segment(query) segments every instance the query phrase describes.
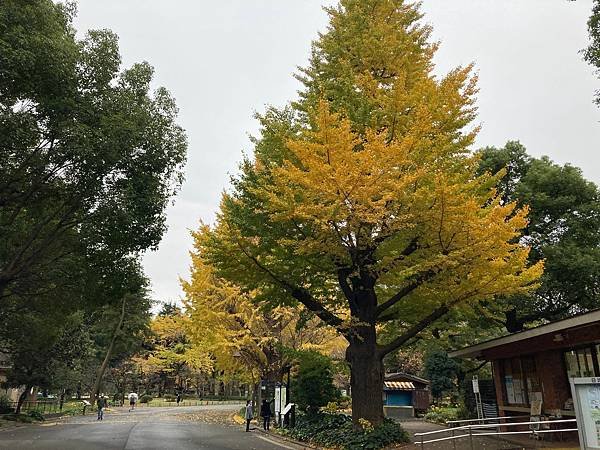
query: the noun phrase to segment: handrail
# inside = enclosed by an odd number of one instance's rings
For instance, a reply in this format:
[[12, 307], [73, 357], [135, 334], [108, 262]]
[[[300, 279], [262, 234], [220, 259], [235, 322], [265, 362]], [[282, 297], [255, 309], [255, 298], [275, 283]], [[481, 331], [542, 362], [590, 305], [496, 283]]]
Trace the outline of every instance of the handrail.
[[558, 420], [540, 421], [506, 423], [496, 424], [465, 425], [458, 427], [454, 427], [440, 430], [436, 430], [428, 432], [419, 433], [415, 433], [415, 436], [423, 436], [448, 432], [451, 430], [457, 431], [470, 429], [474, 429], [495, 428], [499, 426], [516, 426], [534, 424], [536, 425], [554, 423], [569, 423], [576, 422], [576, 419], [562, 419]]
[[[469, 437], [471, 449], [474, 449], [473, 442], [473, 436], [494, 436], [520, 434], [534, 434], [545, 433], [568, 432], [577, 431], [577, 428], [570, 428], [551, 430], [537, 430], [531, 429], [527, 431], [502, 431], [488, 432], [484, 430], [494, 429], [498, 430], [502, 427], [508, 427], [528, 425], [547, 425], [561, 423], [576, 423], [576, 419], [559, 419], [561, 420], [537, 421], [523, 422], [490, 424], [468, 425], [421, 433], [415, 433], [415, 437], [420, 439], [421, 449], [424, 449], [424, 444], [452, 440], [455, 448], [456, 446], [456, 440], [465, 437]], [[431, 436], [442, 433], [451, 433], [453, 435], [434, 439], [424, 440], [424, 436]], [[466, 431], [462, 434], [456, 435], [456, 431]]]
[[503, 426], [504, 427], [516, 426], [527, 425], [540, 425], [562, 423], [571, 423], [576, 422], [576, 419], [561, 419], [557, 420], [544, 420], [525, 422], [506, 423], [500, 424], [489, 424], [475, 425], [469, 426], [473, 429], [479, 429], [497, 427]]
[[527, 416], [499, 416], [499, 417], [475, 419], [455, 420], [446, 421], [447, 426], [449, 424], [467, 423], [480, 422], [490, 421], [495, 420], [495, 421], [499, 420], [514, 419], [522, 418]]

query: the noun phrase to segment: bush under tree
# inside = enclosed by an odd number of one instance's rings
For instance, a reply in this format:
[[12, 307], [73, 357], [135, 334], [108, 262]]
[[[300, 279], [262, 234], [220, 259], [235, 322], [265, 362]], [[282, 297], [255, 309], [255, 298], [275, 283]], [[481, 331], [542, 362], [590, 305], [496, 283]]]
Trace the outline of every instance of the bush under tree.
[[341, 395], [333, 383], [333, 369], [331, 361], [329, 358], [315, 351], [308, 351], [300, 353], [298, 364], [298, 372], [293, 387], [294, 398], [301, 410], [313, 415], [317, 413], [321, 407], [325, 406], [330, 402], [337, 400]]

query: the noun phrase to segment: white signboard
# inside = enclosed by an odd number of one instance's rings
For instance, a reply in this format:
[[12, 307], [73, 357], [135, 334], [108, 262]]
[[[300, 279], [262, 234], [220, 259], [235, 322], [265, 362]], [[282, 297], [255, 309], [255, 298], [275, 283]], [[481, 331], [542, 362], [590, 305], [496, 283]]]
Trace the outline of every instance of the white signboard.
[[294, 405], [294, 403], [290, 403], [286, 405], [286, 406], [281, 413], [283, 415], [284, 415], [288, 414]]
[[286, 387], [284, 386], [276, 386], [275, 391], [274, 407], [276, 415], [280, 413], [285, 406], [286, 404]]
[[600, 378], [571, 378], [570, 381], [577, 421], [580, 445], [581, 449], [585, 450], [600, 449]]
[[505, 376], [505, 385], [507, 396], [507, 400], [508, 404], [515, 404], [516, 402], [514, 389], [513, 382], [513, 377], [509, 375]]
[[274, 405], [275, 413], [277, 416], [280, 412], [281, 404], [281, 390], [280, 386], [275, 388], [275, 392]]
[[283, 410], [285, 406], [287, 403], [287, 391], [285, 386], [282, 386], [281, 389], [281, 405], [280, 410]]
[[473, 389], [473, 393], [475, 393], [476, 394], [480, 392], [478, 379], [477, 377], [473, 377], [472, 383]]

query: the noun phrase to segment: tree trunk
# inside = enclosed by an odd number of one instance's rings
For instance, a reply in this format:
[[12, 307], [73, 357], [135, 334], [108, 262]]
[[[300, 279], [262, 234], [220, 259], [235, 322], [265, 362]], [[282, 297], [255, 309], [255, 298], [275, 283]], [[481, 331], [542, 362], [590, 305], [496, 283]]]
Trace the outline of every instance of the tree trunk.
[[517, 310], [514, 308], [505, 312], [505, 317], [506, 319], [505, 324], [506, 328], [509, 333], [514, 333], [518, 332], [523, 331], [524, 327], [524, 322], [518, 318]]
[[32, 386], [26, 385], [24, 390], [20, 395], [18, 399], [17, 405], [15, 413], [20, 414], [21, 409], [24, 402], [27, 397], [27, 396], [32, 388]]
[[111, 357], [115, 344], [117, 338], [119, 334], [123, 324], [125, 315], [126, 297], [125, 295], [123, 298], [120, 318], [115, 329], [104, 359], [102, 364], [98, 370], [95, 382], [93, 387], [91, 399], [92, 406], [94, 405], [98, 397], [103, 376]]
[[[374, 342], [367, 342], [364, 341], [351, 343], [346, 352], [346, 359], [350, 366], [351, 372], [352, 414], [353, 423], [355, 428], [362, 428], [359, 419], [367, 419], [374, 427], [382, 424], [384, 419], [383, 408], [383, 389], [384, 369], [382, 359]], [[373, 326], [373, 335], [375, 331]]]

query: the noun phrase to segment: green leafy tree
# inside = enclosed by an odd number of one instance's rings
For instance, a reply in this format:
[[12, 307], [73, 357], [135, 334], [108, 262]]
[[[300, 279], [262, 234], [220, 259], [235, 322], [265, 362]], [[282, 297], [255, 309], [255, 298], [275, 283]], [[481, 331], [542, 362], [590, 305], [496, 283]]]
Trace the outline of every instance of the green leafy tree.
[[109, 367], [114, 367], [139, 350], [142, 344], [150, 322], [150, 310], [152, 303], [149, 297], [148, 288], [148, 280], [144, 275], [138, 261], [134, 259], [124, 260], [118, 271], [113, 273], [106, 286], [111, 288], [112, 302], [108, 302], [96, 311], [93, 326], [92, 337], [95, 341], [96, 355], [100, 363], [97, 369], [92, 391], [93, 399], [98, 396], [102, 386], [104, 374]]
[[456, 381], [460, 369], [458, 364], [450, 358], [444, 350], [433, 350], [426, 354], [424, 362], [424, 375], [430, 382], [430, 388], [433, 396], [436, 401], [441, 401], [444, 396], [456, 390], [457, 386]]
[[[600, 76], [600, 0], [594, 0], [592, 9], [592, 13], [588, 21], [588, 29], [590, 40], [590, 44], [584, 51], [584, 59], [590, 64], [595, 67]], [[596, 94], [596, 103], [600, 105], [600, 89]]]
[[[53, 358], [59, 363], [65, 351], [58, 349], [62, 328], [61, 319], [84, 312], [94, 353], [103, 355], [95, 384], [99, 383], [105, 368], [127, 353], [140, 330], [147, 327], [149, 300], [145, 292], [146, 281], [137, 260], [142, 252], [157, 245], [165, 229], [165, 210], [168, 200], [180, 187], [186, 148], [185, 133], [176, 123], [177, 108], [173, 99], [163, 87], [151, 92], [152, 67], [144, 62], [122, 70], [117, 36], [108, 30], [90, 31], [79, 40], [72, 25], [75, 9], [73, 3], [57, 4], [50, 0], [0, 1], [0, 237], [0, 340], [11, 356], [13, 368], [11, 383], [46, 386], [53, 369], [45, 358]], [[89, 371], [66, 364], [59, 369], [63, 382]]]
[[19, 413], [24, 400], [32, 388], [48, 389], [53, 387], [56, 381], [55, 377], [62, 375], [67, 371], [72, 371], [76, 363], [87, 354], [89, 341], [85, 339], [83, 316], [79, 312], [64, 317], [59, 310], [54, 310], [43, 315], [32, 313], [25, 314], [25, 318], [28, 322], [28, 328], [18, 327], [13, 331], [13, 338], [19, 339], [19, 344], [15, 345], [11, 342], [4, 348], [10, 356], [10, 368], [7, 375], [6, 384], [24, 389], [18, 400], [17, 413]]
[[600, 192], [597, 186], [583, 177], [580, 169], [569, 165], [559, 166], [546, 157], [538, 158], [530, 157], [520, 143], [511, 141], [502, 148], [487, 147], [481, 151], [480, 172], [495, 172], [506, 170], [499, 184], [500, 195], [507, 202], [515, 201], [521, 205], [529, 205], [529, 223], [520, 239], [532, 247], [529, 256], [530, 263], [545, 260], [545, 271], [538, 289], [531, 295], [508, 296], [499, 303], [503, 311], [501, 322], [511, 333], [542, 320], [555, 320], [576, 313], [600, 307]]
[[326, 356], [314, 351], [302, 351], [298, 353], [298, 364], [296, 376], [293, 381], [292, 390], [295, 400], [303, 410], [310, 414], [317, 414], [320, 408], [339, 398], [340, 394], [333, 384], [333, 366], [331, 360]]
[[174, 100], [164, 88], [149, 92], [154, 69], [147, 63], [134, 64], [130, 69], [121, 70], [117, 36], [108, 30], [88, 32], [84, 39], [78, 40], [71, 24], [74, 8], [54, 3], [50, 0], [7, 0], [0, 3], [0, 162], [0, 298], [40, 286], [30, 283], [30, 278], [41, 277], [51, 265], [82, 247], [85, 254], [98, 253], [117, 262], [122, 256], [157, 246], [165, 228], [165, 208], [169, 198], [177, 190], [181, 180], [186, 148], [185, 134], [175, 122], [177, 110]]

